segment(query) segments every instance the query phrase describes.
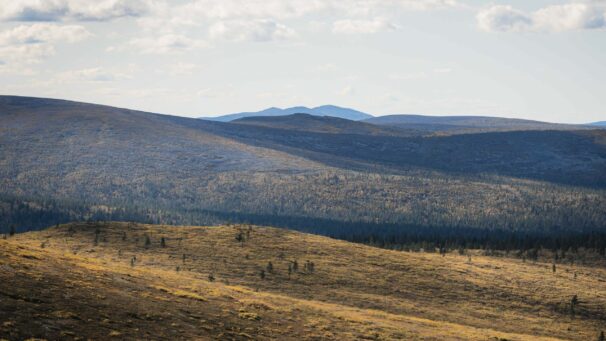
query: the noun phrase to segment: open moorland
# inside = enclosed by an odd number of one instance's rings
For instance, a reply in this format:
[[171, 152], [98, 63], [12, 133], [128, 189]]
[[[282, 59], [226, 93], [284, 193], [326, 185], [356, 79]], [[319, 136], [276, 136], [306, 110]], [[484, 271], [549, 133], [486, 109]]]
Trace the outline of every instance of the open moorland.
[[606, 326], [606, 271], [602, 265], [557, 264], [504, 257], [487, 257], [474, 250], [445, 253], [392, 251], [281, 229], [243, 225], [207, 227], [176, 227], [127, 223], [73, 223], [50, 228], [43, 231], [18, 234], [0, 240], [0, 339], [20, 340], [29, 338], [79, 340], [135, 339], [306, 340], [594, 340]]

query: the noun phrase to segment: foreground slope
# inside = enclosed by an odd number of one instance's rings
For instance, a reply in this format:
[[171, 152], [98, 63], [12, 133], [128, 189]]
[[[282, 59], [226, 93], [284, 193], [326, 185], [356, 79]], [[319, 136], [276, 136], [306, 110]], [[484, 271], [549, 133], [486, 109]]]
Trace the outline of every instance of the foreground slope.
[[[385, 340], [406, 339], [447, 340], [591, 340], [606, 327], [606, 272], [603, 267], [558, 263], [555, 274], [550, 263], [472, 255], [395, 252], [285, 230], [247, 226], [221, 227], [176, 227], [115, 223], [85, 224], [64, 225], [39, 232], [21, 234], [0, 241], [0, 337], [11, 339], [34, 337], [50, 339], [106, 338], [149, 339], [272, 339], [345, 340], [362, 339]], [[289, 276], [287, 266], [296, 260], [300, 267]], [[570, 301], [576, 294], [578, 302], [571, 312]], [[307, 271], [306, 261], [314, 262], [314, 271]], [[273, 270], [266, 268], [271, 261]], [[235, 239], [241, 234], [243, 242]]]

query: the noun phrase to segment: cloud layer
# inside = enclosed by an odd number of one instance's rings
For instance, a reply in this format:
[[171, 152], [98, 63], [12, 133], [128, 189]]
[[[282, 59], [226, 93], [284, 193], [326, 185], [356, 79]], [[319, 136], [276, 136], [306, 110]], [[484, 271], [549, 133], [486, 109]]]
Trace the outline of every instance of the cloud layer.
[[85, 28], [79, 25], [60, 25], [45, 23], [37, 23], [30, 25], [20, 25], [0, 33], [0, 58], [22, 64], [25, 63], [36, 63], [49, 56], [53, 55], [55, 52], [54, 44], [61, 42], [74, 43], [90, 37], [91, 33]]
[[0, 20], [11, 21], [58, 21], [71, 20], [94, 21], [103, 21], [123, 17], [142, 15], [148, 11], [149, 3], [142, 0], [98, 0], [94, 1], [78, 0], [0, 0]]
[[602, 1], [592, 1], [590, 2], [575, 2], [567, 4], [547, 6], [534, 12], [528, 13], [519, 10], [507, 5], [497, 5], [484, 9], [477, 14], [477, 21], [480, 29], [487, 32], [524, 32], [528, 31], [541, 32], [558, 32], [574, 30], [593, 29], [606, 28], [606, 3]]

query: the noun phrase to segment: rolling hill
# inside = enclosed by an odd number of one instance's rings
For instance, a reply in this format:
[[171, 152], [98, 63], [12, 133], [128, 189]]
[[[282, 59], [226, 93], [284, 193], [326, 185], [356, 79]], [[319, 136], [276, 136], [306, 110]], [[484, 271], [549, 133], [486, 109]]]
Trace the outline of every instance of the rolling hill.
[[390, 251], [286, 230], [251, 226], [181, 227], [118, 223], [75, 223], [0, 239], [0, 337], [10, 339], [79, 339], [330, 340], [594, 340], [606, 326], [606, 299], [600, 289], [606, 280], [605, 268], [589, 259], [572, 262], [578, 254], [570, 253], [552, 265], [552, 255], [545, 249], [537, 261], [509, 257], [488, 257], [475, 250], [451, 253]]
[[449, 134], [460, 133], [471, 133], [528, 130], [576, 130], [587, 129], [586, 125], [579, 125], [559, 124], [529, 120], [495, 117], [473, 116], [435, 116], [413, 115], [385, 115], [387, 116], [374, 117], [362, 120], [367, 123], [412, 129], [416, 129], [429, 132], [440, 132]]
[[293, 115], [278, 116], [274, 117], [266, 116], [245, 117], [231, 121], [231, 123], [250, 125], [271, 128], [313, 132], [319, 133], [342, 134], [373, 135], [398, 136], [409, 136], [414, 135], [414, 132], [405, 130], [379, 126], [367, 123], [329, 116], [318, 116], [307, 114], [291, 114]]
[[602, 130], [564, 131], [523, 131], [441, 136], [402, 136], [391, 133], [399, 130], [344, 120], [296, 115], [275, 120], [253, 119], [257, 124], [214, 122], [60, 100], [2, 96], [0, 102], [0, 224], [5, 230], [12, 224], [22, 231], [75, 220], [130, 220], [153, 223], [200, 225], [228, 222], [245, 222], [293, 228], [347, 239], [376, 240], [388, 235], [397, 239], [432, 238], [453, 229], [475, 241], [483, 231], [534, 231], [546, 234], [562, 230], [587, 231], [602, 230], [606, 224], [606, 133]]
[[295, 114], [307, 114], [317, 116], [328, 116], [352, 120], [361, 120], [373, 117], [368, 114], [352, 109], [340, 107], [332, 105], [324, 105], [318, 107], [310, 108], [302, 106], [292, 107], [283, 109], [274, 107], [256, 112], [246, 112], [230, 114], [216, 117], [204, 117], [203, 119], [223, 122], [227, 122], [242, 118], [248, 117], [271, 116], [269, 117], [279, 116], [283, 116]]

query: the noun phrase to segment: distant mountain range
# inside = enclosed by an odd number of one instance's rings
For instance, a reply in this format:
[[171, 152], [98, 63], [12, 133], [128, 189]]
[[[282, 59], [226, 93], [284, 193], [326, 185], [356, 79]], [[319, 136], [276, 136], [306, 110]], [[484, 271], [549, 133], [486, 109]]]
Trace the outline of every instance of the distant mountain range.
[[304, 124], [299, 130], [309, 130], [306, 125], [315, 122], [308, 117], [300, 116], [277, 120], [257, 120], [258, 117], [269, 117], [290, 116], [296, 114], [304, 114], [321, 117], [326, 116], [367, 123], [375, 125], [388, 126], [393, 131], [398, 128], [406, 130], [410, 133], [415, 131], [419, 132], [462, 133], [471, 133], [495, 131], [540, 130], [559, 130], [586, 129], [590, 127], [606, 126], [606, 121], [591, 123], [583, 125], [565, 124], [552, 123], [532, 120], [482, 116], [433, 116], [406, 114], [396, 115], [375, 116], [353, 109], [330, 105], [325, 105], [312, 108], [301, 106], [297, 106], [283, 109], [274, 107], [255, 112], [243, 112], [214, 117], [204, 117], [200, 119], [223, 122], [231, 122], [246, 118], [255, 118], [254, 120], [237, 122], [258, 125], [270, 125], [276, 127], [286, 124], [291, 128], [298, 124]]
[[310, 108], [303, 106], [299, 106], [282, 109], [281, 108], [273, 107], [261, 111], [253, 112], [245, 112], [237, 113], [216, 117], [202, 117], [202, 119], [224, 122], [227, 122], [246, 117], [283, 116], [295, 114], [307, 114], [317, 116], [329, 116], [351, 120], [357, 121], [372, 118], [372, 115], [352, 109], [340, 107], [332, 105], [324, 105], [318, 107]]

